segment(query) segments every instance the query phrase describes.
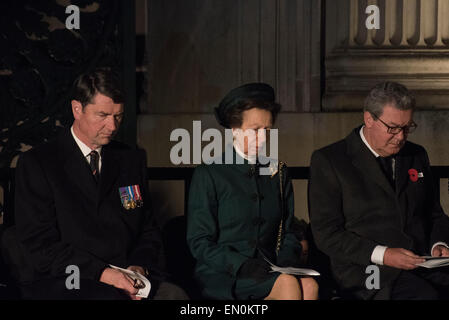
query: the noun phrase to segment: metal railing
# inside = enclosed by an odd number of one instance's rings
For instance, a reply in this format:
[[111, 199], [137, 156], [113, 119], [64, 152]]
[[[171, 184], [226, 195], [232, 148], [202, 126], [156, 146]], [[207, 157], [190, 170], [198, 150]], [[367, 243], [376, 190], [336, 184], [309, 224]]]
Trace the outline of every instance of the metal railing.
[[[0, 209], [3, 210], [3, 225], [6, 227], [14, 224], [14, 187], [15, 183], [14, 179], [15, 173], [15, 168], [4, 168], [0, 170], [0, 186], [3, 190], [3, 201], [0, 201]], [[188, 197], [189, 187], [195, 167], [149, 167], [147, 170], [147, 177], [149, 181], [169, 181], [171, 180], [184, 181], [185, 198], [184, 205], [184, 209], [186, 208], [186, 204]], [[289, 173], [292, 180], [309, 180], [309, 167], [288, 167]], [[432, 166], [431, 168], [435, 178], [442, 179], [448, 179], [449, 177], [449, 166]], [[448, 181], [448, 193], [449, 191], [449, 180]]]

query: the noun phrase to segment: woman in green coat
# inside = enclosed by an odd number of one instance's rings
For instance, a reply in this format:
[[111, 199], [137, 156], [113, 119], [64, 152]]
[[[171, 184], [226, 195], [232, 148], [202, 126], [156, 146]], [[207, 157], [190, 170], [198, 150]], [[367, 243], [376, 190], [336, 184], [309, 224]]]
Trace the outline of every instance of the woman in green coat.
[[[229, 146], [220, 160], [208, 165], [200, 165], [195, 170], [190, 188], [187, 221], [187, 241], [191, 252], [196, 260], [195, 275], [205, 297], [215, 299], [317, 299], [319, 285], [311, 278], [303, 278], [271, 271], [267, 260], [279, 266], [299, 266], [301, 258], [301, 244], [292, 231], [294, 215], [292, 185], [285, 168], [272, 162], [268, 165], [261, 165], [268, 159], [262, 157], [260, 152], [265, 145], [266, 133], [272, 126], [281, 106], [275, 102], [274, 90], [269, 85], [261, 83], [252, 83], [231, 90], [224, 98], [215, 112], [218, 122], [226, 128], [231, 128], [234, 138], [234, 144]], [[280, 183], [282, 177], [282, 204]], [[233, 161], [229, 165], [229, 153]], [[260, 174], [262, 169], [266, 169], [264, 174]]]

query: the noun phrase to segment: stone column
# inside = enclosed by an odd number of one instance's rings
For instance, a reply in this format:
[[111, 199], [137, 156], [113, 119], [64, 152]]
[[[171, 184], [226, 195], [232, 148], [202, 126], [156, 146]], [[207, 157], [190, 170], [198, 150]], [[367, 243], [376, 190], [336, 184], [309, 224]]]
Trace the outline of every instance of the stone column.
[[[401, 82], [415, 92], [419, 108], [427, 109], [449, 109], [449, 0], [327, 0], [326, 5], [326, 85], [323, 105], [324, 111], [339, 110], [360, 110], [363, 105], [363, 99], [369, 89], [380, 81], [389, 80]], [[380, 30], [367, 30], [365, 23], [369, 15], [365, 11], [369, 5], [377, 5], [380, 10]]]

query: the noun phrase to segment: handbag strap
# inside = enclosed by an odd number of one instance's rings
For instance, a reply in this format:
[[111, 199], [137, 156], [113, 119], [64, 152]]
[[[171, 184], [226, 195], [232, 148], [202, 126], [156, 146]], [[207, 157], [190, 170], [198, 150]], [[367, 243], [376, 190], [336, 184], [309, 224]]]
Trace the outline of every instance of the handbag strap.
[[282, 238], [283, 225], [284, 215], [284, 202], [283, 181], [283, 170], [284, 164], [283, 162], [279, 162], [278, 168], [279, 172], [280, 190], [281, 211], [281, 220], [279, 226], [278, 234], [277, 236], [276, 251], [276, 255], [278, 255], [280, 250]]

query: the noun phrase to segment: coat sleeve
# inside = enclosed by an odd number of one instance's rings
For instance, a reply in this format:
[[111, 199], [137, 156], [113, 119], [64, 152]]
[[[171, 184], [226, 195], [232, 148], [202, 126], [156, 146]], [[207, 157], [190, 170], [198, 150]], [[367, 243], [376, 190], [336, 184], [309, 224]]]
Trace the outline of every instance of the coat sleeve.
[[217, 272], [227, 273], [232, 276], [236, 276], [241, 266], [248, 258], [233, 250], [228, 246], [217, 243], [218, 236], [220, 231], [218, 225], [218, 204], [217, 195], [214, 182], [206, 166], [200, 165], [195, 170], [192, 180], [189, 193], [187, 224], [187, 241], [191, 252], [198, 264], [205, 264]]
[[445, 213], [442, 208], [440, 203], [438, 191], [439, 191], [438, 185], [439, 183], [439, 179], [434, 179], [430, 166], [429, 159], [427, 153], [423, 148], [424, 158], [424, 175], [430, 177], [430, 186], [426, 188], [428, 192], [427, 199], [428, 197], [428, 203], [426, 207], [429, 208], [431, 220], [431, 231], [430, 236], [429, 251], [436, 242], [444, 242], [449, 245], [449, 217]]
[[310, 176], [308, 188], [308, 194], [309, 216], [314, 239], [318, 248], [331, 258], [343, 261], [365, 266], [371, 263], [371, 255], [377, 243], [345, 229], [345, 214], [343, 210], [342, 195], [342, 190], [335, 169], [330, 161], [321, 150], [313, 152], [310, 169]]
[[285, 215], [283, 232], [284, 232], [282, 239], [281, 245], [277, 259], [277, 264], [280, 266], [286, 266], [299, 267], [301, 263], [302, 246], [293, 229], [293, 225], [295, 217], [294, 212], [294, 195], [292, 182], [288, 174], [288, 169], [284, 166], [285, 176], [283, 186], [285, 209]]
[[58, 216], [56, 211], [54, 195], [44, 169], [36, 155], [30, 151], [20, 157], [16, 170], [15, 209], [15, 218], [18, 237], [23, 247], [25, 259], [30, 263], [35, 272], [47, 276], [64, 276], [67, 266], [74, 265], [79, 268], [81, 278], [98, 280], [107, 263], [80, 248], [76, 248], [62, 239], [58, 227]]

